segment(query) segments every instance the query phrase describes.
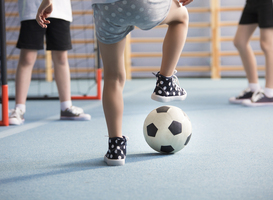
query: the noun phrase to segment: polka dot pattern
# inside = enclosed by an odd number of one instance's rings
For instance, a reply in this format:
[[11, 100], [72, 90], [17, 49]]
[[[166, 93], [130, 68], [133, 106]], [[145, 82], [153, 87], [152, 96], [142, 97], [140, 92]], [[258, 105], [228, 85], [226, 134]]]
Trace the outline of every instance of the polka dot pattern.
[[177, 77], [174, 75], [170, 77], [166, 77], [162, 75], [158, 72], [158, 73], [154, 75], [156, 75], [157, 79], [156, 87], [154, 91], [155, 94], [158, 95], [166, 97], [177, 96], [181, 96], [185, 95], [185, 93], [184, 89], [180, 87], [177, 83]]
[[127, 140], [125, 136], [122, 137], [124, 138], [115, 137], [117, 138], [109, 138], [109, 148], [105, 156], [109, 159], [114, 159], [116, 160], [125, 159], [126, 155], [126, 150]]
[[133, 30], [135, 26], [136, 26], [143, 30], [148, 30], [154, 27], [160, 23], [167, 15], [172, 1], [160, 0], [137, 0], [133, 1], [125, 0], [121, 0], [111, 3], [101, 3], [93, 4], [95, 22], [97, 37], [100, 41], [106, 43], [106, 44], [115, 43], [123, 39], [129, 32]]

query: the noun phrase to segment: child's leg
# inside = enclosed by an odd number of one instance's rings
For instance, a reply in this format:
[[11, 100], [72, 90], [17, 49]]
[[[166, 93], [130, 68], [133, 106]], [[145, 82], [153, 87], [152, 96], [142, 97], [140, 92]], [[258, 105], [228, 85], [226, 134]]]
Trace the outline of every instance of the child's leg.
[[273, 52], [273, 28], [261, 28], [260, 31], [260, 44], [265, 56], [266, 64], [266, 83], [264, 91], [258, 91], [254, 93], [250, 101], [243, 101], [243, 105], [250, 106], [269, 106], [267, 105], [273, 106], [273, 56], [272, 58]]
[[263, 51], [265, 55], [266, 63], [266, 83], [264, 91], [258, 91], [253, 94], [251, 98], [251, 100], [245, 101], [243, 101], [243, 105], [250, 106], [266, 106], [268, 105], [273, 106], [273, 56], [272, 58], [273, 52], [273, 28], [261, 28], [260, 31], [260, 44]]
[[263, 28], [265, 29], [260, 29], [260, 41], [261, 47], [265, 55], [266, 63], [266, 83], [265, 87], [273, 89], [273, 28]]
[[19, 60], [16, 72], [16, 86], [15, 109], [12, 110], [10, 115], [9, 118], [9, 124], [12, 125], [20, 125], [24, 123], [24, 114], [26, 110], [26, 101], [27, 95], [31, 80], [31, 76], [33, 67], [36, 60], [37, 55], [37, 51], [35, 50], [21, 49], [20, 54]]
[[20, 54], [20, 56], [17, 69], [16, 72], [16, 104], [25, 104], [29, 87], [31, 80], [31, 76], [33, 67], [36, 60], [37, 55], [37, 51], [35, 50], [21, 49]]
[[258, 83], [258, 79], [257, 68], [256, 59], [253, 51], [250, 45], [249, 44], [250, 39], [253, 33], [257, 27], [257, 24], [252, 24], [248, 25], [239, 25], [234, 39], [234, 44], [235, 46], [238, 50], [244, 67], [249, 84], [250, 83]]
[[122, 94], [125, 82], [126, 76], [124, 65], [124, 58], [125, 38], [119, 42], [114, 44], [106, 44], [99, 42], [99, 45], [104, 67], [104, 78], [103, 101], [103, 106], [107, 125], [109, 137], [111, 138], [116, 137], [122, 137], [122, 126], [123, 106], [124, 108], [123, 101], [123, 96]]
[[59, 96], [60, 101], [61, 113], [60, 119], [63, 120], [90, 120], [91, 118], [90, 114], [85, 114], [82, 108], [72, 106], [71, 95], [70, 76], [70, 72], [68, 60], [68, 53], [66, 50], [62, 51], [52, 50], [52, 58], [54, 65], [54, 74]]
[[186, 39], [188, 27], [188, 13], [186, 8], [180, 4], [176, 0], [172, 0], [171, 8], [168, 15], [165, 19], [161, 24], [167, 24], [168, 28], [163, 44], [162, 62], [161, 65], [160, 72], [156, 74], [157, 80], [156, 86], [154, 91], [151, 97], [154, 100], [162, 102], [176, 101], [180, 101], [185, 99], [187, 95], [186, 91], [177, 84], [177, 77], [173, 76], [176, 66], [181, 54]]
[[168, 28], [163, 44], [163, 54], [161, 67], [160, 72], [163, 76], [172, 76], [175, 68], [179, 59], [186, 40], [187, 33], [188, 29], [188, 14], [187, 9], [183, 6], [182, 6], [175, 0], [173, 0], [172, 3], [168, 16], [166, 18], [161, 24], [168, 24]]
[[68, 60], [67, 51], [52, 51], [52, 58], [54, 65], [54, 72], [55, 80], [57, 85], [60, 101], [61, 102], [67, 101], [71, 101], [70, 81], [70, 74]]

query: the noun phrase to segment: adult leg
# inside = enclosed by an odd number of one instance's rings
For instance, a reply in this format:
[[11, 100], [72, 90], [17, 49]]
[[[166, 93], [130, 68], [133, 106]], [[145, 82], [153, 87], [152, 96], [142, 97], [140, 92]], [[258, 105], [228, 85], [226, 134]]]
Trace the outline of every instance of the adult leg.
[[249, 43], [250, 39], [253, 34], [253, 33], [257, 27], [257, 24], [252, 24], [248, 25], [239, 25], [234, 39], [234, 44], [237, 49], [238, 49], [246, 74], [249, 83], [258, 83], [258, 77], [256, 59], [253, 51]]
[[266, 83], [265, 87], [273, 89], [273, 28], [261, 28], [260, 31], [260, 40], [261, 48], [263, 51], [265, 56], [266, 66]]
[[99, 45], [103, 62], [104, 70], [104, 81], [103, 98], [102, 103], [103, 101], [103, 107], [107, 125], [109, 137], [111, 138], [116, 137], [122, 137], [122, 120], [124, 104], [123, 103], [123, 96], [122, 94], [126, 78], [126, 75], [124, 65], [124, 58], [125, 38], [119, 42], [114, 44], [106, 44], [99, 42]]
[[54, 72], [55, 80], [57, 85], [60, 101], [60, 102], [69, 101], [71, 100], [70, 81], [70, 73], [68, 59], [67, 51], [52, 51], [52, 58], [54, 65]]
[[26, 102], [27, 95], [31, 80], [31, 76], [33, 67], [36, 60], [37, 55], [37, 51], [35, 50], [21, 49], [20, 54], [19, 60], [16, 72], [16, 104], [25, 104]]
[[187, 33], [188, 29], [188, 13], [186, 7], [182, 6], [181, 5], [178, 1], [174, 0], [172, 2], [172, 4], [168, 15], [165, 19], [161, 24], [166, 24], [168, 25], [168, 29], [163, 43], [163, 53], [161, 66], [160, 70], [160, 74], [164, 76], [172, 76], [173, 73], [179, 59], [186, 40]]

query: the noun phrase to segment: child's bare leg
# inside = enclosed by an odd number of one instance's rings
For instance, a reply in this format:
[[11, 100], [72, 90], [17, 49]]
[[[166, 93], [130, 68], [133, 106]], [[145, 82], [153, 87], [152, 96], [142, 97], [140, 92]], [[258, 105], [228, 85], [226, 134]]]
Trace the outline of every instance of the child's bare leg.
[[172, 76], [175, 68], [179, 59], [186, 40], [187, 33], [188, 29], [188, 14], [187, 9], [183, 6], [182, 6], [175, 0], [173, 0], [168, 16], [166, 18], [161, 24], [168, 24], [168, 28], [163, 44], [163, 53], [162, 62], [160, 70], [160, 74], [164, 76]]
[[104, 78], [103, 101], [103, 106], [108, 130], [109, 138], [118, 137], [122, 137], [122, 126], [123, 106], [124, 108], [123, 101], [123, 96], [122, 94], [126, 78], [126, 75], [124, 65], [124, 57], [125, 39], [117, 43], [113, 44], [104, 44], [100, 42], [99, 43], [100, 50], [103, 62], [104, 70]]
[[153, 93], [152, 92], [151, 98], [156, 101], [162, 102], [177, 101], [181, 101], [185, 99], [187, 95], [186, 91], [177, 84], [177, 80], [176, 76], [173, 76], [176, 66], [181, 54], [186, 38], [188, 27], [188, 13], [186, 8], [180, 4], [176, 0], [172, 0], [171, 8], [168, 15], [165, 19], [161, 24], [167, 24], [168, 28], [163, 44], [162, 61], [161, 65], [160, 72], [156, 74], [157, 79], [156, 86]]
[[70, 81], [70, 73], [68, 59], [67, 51], [52, 51], [52, 59], [54, 63], [54, 72], [55, 80], [57, 85], [60, 101], [60, 102], [69, 101], [71, 100]]
[[31, 80], [31, 76], [33, 67], [36, 60], [37, 55], [37, 51], [35, 50], [21, 49], [20, 54], [20, 56], [17, 69], [16, 72], [16, 104], [25, 104], [26, 102], [27, 95]]
[[91, 116], [89, 114], [85, 114], [83, 110], [80, 108], [74, 106], [72, 107], [71, 95], [71, 91], [70, 72], [68, 58], [68, 52], [65, 50], [52, 50], [52, 58], [54, 65], [54, 74], [59, 96], [60, 102], [61, 114], [60, 119], [65, 120], [90, 120]]
[[266, 83], [265, 87], [273, 89], [273, 50], [273, 28], [267, 28], [265, 29], [260, 29], [260, 41], [261, 47], [265, 55], [266, 63]]
[[234, 44], [235, 46], [238, 50], [244, 67], [249, 84], [250, 83], [258, 83], [258, 79], [257, 68], [256, 59], [253, 51], [249, 43], [251, 37], [253, 33], [257, 27], [257, 24], [252, 24], [250, 25], [239, 25], [234, 39]]

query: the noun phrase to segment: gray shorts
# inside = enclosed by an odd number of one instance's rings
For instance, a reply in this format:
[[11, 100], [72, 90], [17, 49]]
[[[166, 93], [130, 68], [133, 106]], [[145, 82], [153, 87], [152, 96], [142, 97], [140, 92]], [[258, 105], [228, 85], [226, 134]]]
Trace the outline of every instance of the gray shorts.
[[158, 25], [167, 17], [172, 1], [172, 0], [121, 0], [114, 3], [100, 4], [94, 4], [93, 6], [95, 22], [96, 32], [97, 37], [100, 42], [107, 44], [112, 44], [117, 42], [125, 38], [128, 33], [133, 30], [135, 26], [136, 26], [143, 30], [148, 30]]

